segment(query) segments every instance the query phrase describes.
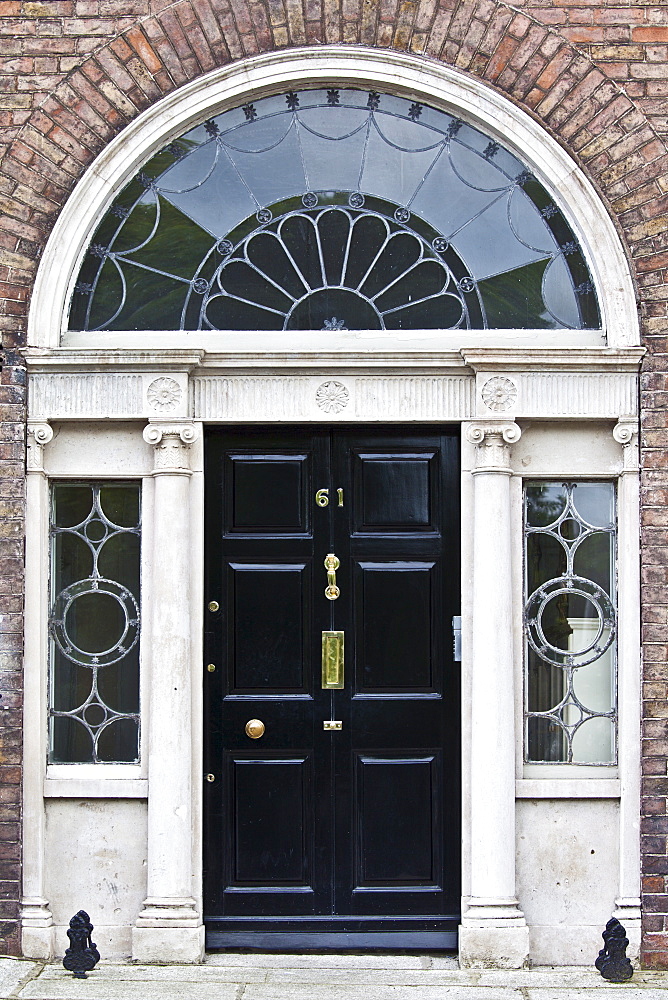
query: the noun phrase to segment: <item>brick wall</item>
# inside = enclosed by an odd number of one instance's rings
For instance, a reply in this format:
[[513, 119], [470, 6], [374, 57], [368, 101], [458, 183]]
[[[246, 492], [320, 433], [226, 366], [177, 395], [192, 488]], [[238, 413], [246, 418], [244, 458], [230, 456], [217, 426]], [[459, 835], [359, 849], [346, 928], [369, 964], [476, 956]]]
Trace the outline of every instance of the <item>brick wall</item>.
[[668, 644], [668, 463], [666, 419], [668, 396], [667, 307], [668, 225], [668, 0], [570, 0], [520, 0], [511, 5], [489, 0], [109, 0], [0, 0], [0, 250], [0, 330], [5, 351], [0, 388], [2, 459], [2, 579], [0, 633], [3, 756], [0, 760], [0, 865], [0, 946], [14, 952], [19, 858], [17, 837], [20, 688], [17, 656], [20, 649], [22, 500], [20, 469], [23, 428], [22, 368], [16, 350], [24, 343], [27, 303], [39, 253], [69, 192], [95, 155], [139, 112], [166, 93], [213, 67], [270, 49], [327, 42], [392, 47], [455, 66], [482, 79], [534, 115], [576, 158], [609, 206], [625, 242], [637, 284], [648, 356], [642, 378], [644, 471], [643, 488], [643, 612], [645, 649], [643, 830], [645, 914], [644, 956], [647, 964], [668, 968], [668, 712], [666, 662]]

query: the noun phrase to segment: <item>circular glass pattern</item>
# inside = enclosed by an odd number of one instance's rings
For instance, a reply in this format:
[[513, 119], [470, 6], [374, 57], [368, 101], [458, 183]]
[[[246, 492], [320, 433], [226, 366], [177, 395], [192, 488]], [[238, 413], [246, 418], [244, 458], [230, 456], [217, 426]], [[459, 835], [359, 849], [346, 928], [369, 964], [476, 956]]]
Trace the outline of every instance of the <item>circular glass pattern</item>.
[[[529, 643], [542, 660], [555, 666], [582, 667], [597, 660], [612, 643], [615, 633], [615, 613], [611, 600], [603, 590], [585, 578], [573, 576], [569, 579], [559, 578], [551, 580], [537, 589], [528, 600], [525, 609], [526, 632]], [[583, 648], [575, 650], [568, 649], [568, 638], [570, 634], [566, 612], [569, 600], [580, 598], [589, 614], [585, 616], [597, 622]], [[560, 633], [547, 623], [562, 619], [565, 626]]]
[[[131, 592], [119, 583], [101, 578], [88, 578], [77, 582], [61, 591], [54, 604], [52, 623], [52, 634], [60, 650], [67, 659], [78, 665], [91, 668], [107, 666], [122, 660], [138, 641], [139, 627], [139, 612], [137, 604]], [[103, 622], [105, 626], [104, 631], [95, 627]], [[89, 623], [95, 626], [90, 630], [86, 627]]]

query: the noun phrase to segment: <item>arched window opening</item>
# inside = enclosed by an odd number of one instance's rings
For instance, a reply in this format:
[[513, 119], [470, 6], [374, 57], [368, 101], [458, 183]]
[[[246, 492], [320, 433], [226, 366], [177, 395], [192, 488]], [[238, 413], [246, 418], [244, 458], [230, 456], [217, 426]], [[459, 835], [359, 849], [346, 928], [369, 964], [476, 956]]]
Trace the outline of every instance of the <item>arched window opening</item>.
[[552, 197], [518, 157], [493, 138], [451, 114], [394, 95], [332, 87], [268, 96], [226, 111], [189, 130], [154, 155], [118, 195], [91, 239], [74, 289], [69, 326], [70, 330], [238, 330], [601, 329], [601, 320], [593, 281], [578, 240]]

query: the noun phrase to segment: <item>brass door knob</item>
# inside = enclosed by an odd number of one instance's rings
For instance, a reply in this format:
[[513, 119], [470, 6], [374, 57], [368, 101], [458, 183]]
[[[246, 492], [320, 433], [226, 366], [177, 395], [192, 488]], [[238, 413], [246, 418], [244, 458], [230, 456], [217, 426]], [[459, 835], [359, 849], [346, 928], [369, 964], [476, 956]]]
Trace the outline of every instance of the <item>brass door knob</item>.
[[262, 737], [265, 731], [265, 725], [260, 719], [251, 719], [246, 723], [245, 730], [248, 737], [255, 739]]

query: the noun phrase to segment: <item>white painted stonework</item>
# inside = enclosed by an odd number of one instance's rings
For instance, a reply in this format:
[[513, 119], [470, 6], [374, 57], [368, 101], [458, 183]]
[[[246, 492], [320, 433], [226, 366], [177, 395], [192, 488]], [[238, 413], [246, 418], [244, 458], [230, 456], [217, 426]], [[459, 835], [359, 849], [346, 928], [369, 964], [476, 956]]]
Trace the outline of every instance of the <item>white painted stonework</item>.
[[[615, 230], [583, 174], [535, 123], [482, 84], [451, 70], [403, 54], [324, 46], [251, 59], [191, 83], [140, 116], [104, 151], [75, 190], [49, 240], [35, 288], [30, 317], [26, 636], [23, 950], [28, 957], [48, 958], [63, 947], [65, 922], [81, 905], [83, 884], [62, 877], [62, 843], [80, 838], [88, 905], [105, 916], [95, 932], [104, 952], [158, 962], [199, 962], [202, 956], [202, 788], [203, 424], [387, 423], [444, 422], [461, 425], [462, 565], [462, 963], [471, 967], [590, 963], [613, 908], [636, 948], [639, 940], [639, 696], [637, 374], [641, 356], [632, 286]], [[464, 115], [519, 152], [562, 206], [588, 257], [605, 321], [604, 331], [419, 331], [415, 335], [175, 333], [65, 333], [67, 303], [87, 238], [119, 187], [158, 148], [189, 125], [241, 100], [298, 82], [324, 80], [392, 89]], [[522, 765], [522, 478], [599, 478], [617, 481], [619, 518], [619, 761], [617, 766]], [[46, 765], [48, 566], [48, 480], [108, 477], [143, 481], [141, 765]]]

